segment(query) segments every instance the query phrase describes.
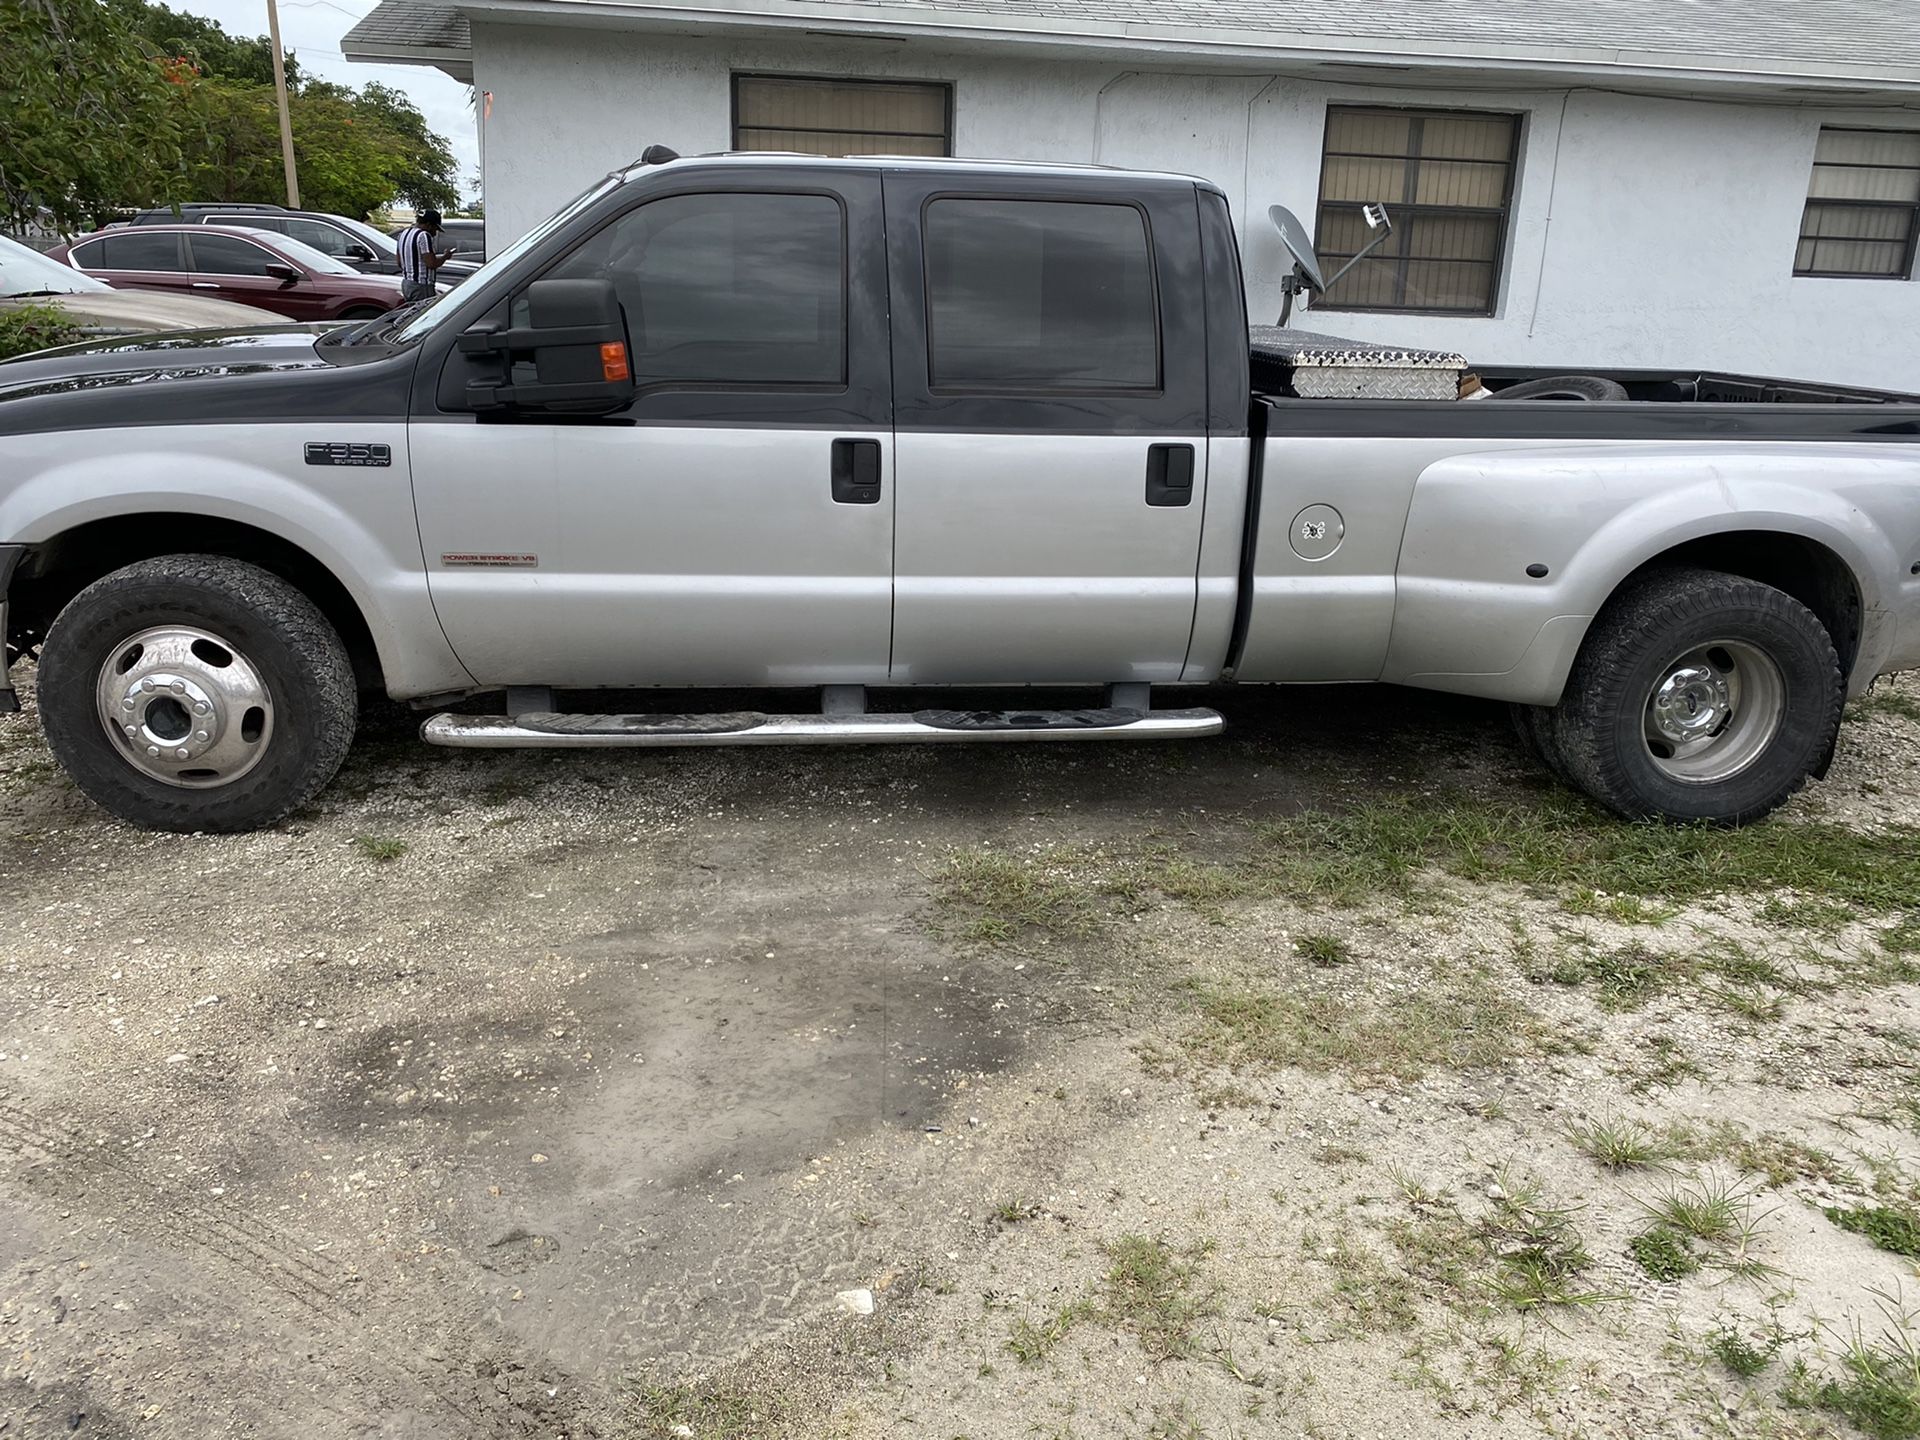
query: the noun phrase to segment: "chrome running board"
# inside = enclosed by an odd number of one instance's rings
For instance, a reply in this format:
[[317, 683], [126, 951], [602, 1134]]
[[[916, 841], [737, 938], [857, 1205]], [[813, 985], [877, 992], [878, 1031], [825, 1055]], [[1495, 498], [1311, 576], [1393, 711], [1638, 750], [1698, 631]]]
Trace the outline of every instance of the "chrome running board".
[[814, 745], [912, 743], [994, 743], [1102, 740], [1160, 740], [1208, 737], [1222, 732], [1225, 720], [1212, 709], [1159, 710], [1097, 709], [1065, 711], [928, 711], [898, 715], [851, 714], [769, 715], [750, 712], [709, 715], [598, 715], [535, 713], [510, 717], [437, 714], [423, 723], [422, 738], [433, 745], [461, 748], [676, 748], [754, 745]]

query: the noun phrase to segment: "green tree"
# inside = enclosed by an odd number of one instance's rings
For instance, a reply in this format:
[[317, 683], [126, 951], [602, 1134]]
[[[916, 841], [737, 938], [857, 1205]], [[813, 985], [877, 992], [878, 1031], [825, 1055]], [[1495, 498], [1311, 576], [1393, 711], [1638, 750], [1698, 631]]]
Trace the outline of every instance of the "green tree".
[[0, 220], [17, 227], [46, 214], [63, 229], [82, 227], [111, 207], [166, 199], [179, 173], [181, 129], [192, 73], [138, 38], [115, 9], [100, 0], [0, 0], [0, 191]]
[[[239, 37], [229, 35], [219, 23], [199, 16], [181, 13], [152, 0], [106, 0], [107, 5], [123, 19], [128, 28], [163, 55], [188, 59], [204, 75], [215, 76], [239, 84], [269, 86], [273, 84], [271, 45], [269, 36]], [[297, 89], [303, 79], [296, 54], [290, 52], [284, 57], [288, 85]]]
[[358, 94], [355, 113], [370, 116], [396, 141], [401, 163], [395, 177], [396, 195], [417, 209], [430, 207], [449, 212], [459, 205], [458, 168], [447, 139], [429, 129], [424, 115], [404, 94], [379, 82], [368, 82]]

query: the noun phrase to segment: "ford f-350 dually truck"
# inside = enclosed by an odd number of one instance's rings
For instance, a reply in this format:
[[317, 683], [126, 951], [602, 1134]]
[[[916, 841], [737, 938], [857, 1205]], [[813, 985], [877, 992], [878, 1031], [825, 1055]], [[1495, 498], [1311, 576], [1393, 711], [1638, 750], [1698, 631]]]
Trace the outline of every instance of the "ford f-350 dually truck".
[[[429, 710], [427, 742], [468, 747], [1123, 740], [1208, 735], [1222, 726], [1213, 710], [1154, 706], [1177, 686], [1381, 681], [1510, 701], [1523, 737], [1558, 775], [1623, 816], [1747, 823], [1776, 808], [1831, 760], [1844, 700], [1920, 655], [1920, 398], [1688, 372], [1586, 374], [1565, 382], [1436, 356], [1249, 332], [1235, 232], [1223, 193], [1193, 177], [995, 163], [652, 153], [594, 186], [451, 293], [373, 322], [81, 345], [0, 365], [0, 604], [9, 661], [37, 653], [39, 717], [54, 753], [88, 796], [131, 823], [192, 832], [267, 826], [324, 787], [350, 747], [360, 694], [376, 689]], [[819, 713], [595, 714], [591, 691], [820, 687]], [[938, 687], [1034, 686], [1024, 712], [941, 709]], [[870, 713], [868, 688], [928, 692], [911, 713]], [[1053, 688], [1106, 687], [1096, 708], [1046, 708]]]

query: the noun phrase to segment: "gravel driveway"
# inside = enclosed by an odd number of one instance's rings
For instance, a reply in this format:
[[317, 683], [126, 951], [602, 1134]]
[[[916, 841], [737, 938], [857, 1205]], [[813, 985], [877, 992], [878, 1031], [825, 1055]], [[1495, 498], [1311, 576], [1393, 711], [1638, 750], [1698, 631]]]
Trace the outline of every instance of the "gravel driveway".
[[[1232, 732], [1206, 745], [509, 755], [430, 751], [400, 713], [372, 716], [338, 785], [317, 805], [267, 834], [218, 838], [145, 835], [103, 818], [51, 767], [31, 710], [0, 729], [0, 1436], [340, 1436], [1644, 1434], [1679, 1413], [1727, 1424], [1727, 1385], [1673, 1346], [1706, 1342], [1714, 1315], [1776, 1313], [1816, 1368], [1830, 1349], [1819, 1328], [1901, 1264], [1819, 1215], [1842, 1182], [1781, 1178], [1767, 1285], [1707, 1293], [1645, 1280], [1623, 1258], [1633, 1207], [1564, 1135], [1570, 1119], [1622, 1107], [1650, 1127], [1716, 1119], [1884, 1154], [1880, 1199], [1904, 1204], [1914, 987], [1899, 966], [1827, 985], [1848, 954], [1876, 954], [1899, 909], [1814, 918], [1793, 886], [1681, 900], [1653, 921], [1563, 884], [1437, 873], [1418, 893], [1324, 902], [1281, 885], [1204, 893], [1177, 876], [1227, 872], [1284, 825], [1377, 798], [1459, 795], [1491, 809], [1558, 804], [1522, 763], [1496, 708], [1409, 693], [1342, 690], [1216, 696]], [[1476, 1236], [1498, 1159], [1519, 1157], [1587, 1215], [1588, 1288], [1626, 1296], [1539, 1329], [1525, 1307], [1500, 1315], [1552, 1361], [1536, 1380], [1484, 1374], [1488, 1320], [1380, 1237], [1451, 1214]], [[1211, 996], [1291, 967], [1367, 1014], [1429, 992], [1443, 960], [1525, 1008], [1499, 1053], [1368, 1066], [1346, 1051], [1253, 1051], [1242, 1028], [1205, 1031]], [[1920, 816], [1920, 686], [1852, 720], [1838, 771], [1775, 824], [1855, 834], [1907, 857]], [[1771, 1008], [1743, 1016], [1678, 983], [1613, 1009], [1603, 980], [1541, 961], [1702, 931], [1803, 945], [1807, 987], [1754, 981]], [[1414, 1282], [1399, 1323], [1359, 1324], [1339, 1278], [1384, 1265]], [[1193, 1299], [1177, 1344], [1117, 1298], [1137, 1259], [1151, 1294]], [[1839, 1411], [1789, 1403], [1782, 1381], [1754, 1399], [1780, 1434], [1822, 1434]]]

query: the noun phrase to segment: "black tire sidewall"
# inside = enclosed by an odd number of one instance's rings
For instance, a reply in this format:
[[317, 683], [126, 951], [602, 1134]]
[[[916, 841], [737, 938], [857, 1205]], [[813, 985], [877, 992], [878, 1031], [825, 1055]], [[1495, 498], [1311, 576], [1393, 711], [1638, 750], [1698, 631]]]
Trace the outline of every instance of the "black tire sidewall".
[[[1586, 752], [1573, 767], [1584, 788], [1623, 814], [1736, 825], [1769, 814], [1800, 788], [1832, 744], [1841, 705], [1837, 658], [1819, 621], [1783, 593], [1744, 581], [1753, 598], [1679, 609], [1668, 623], [1642, 632], [1643, 652], [1604, 669], [1604, 679], [1555, 720], [1558, 739]], [[1673, 662], [1689, 651], [1719, 641], [1740, 641], [1765, 653], [1779, 669], [1785, 696], [1779, 728], [1765, 750], [1737, 775], [1716, 783], [1694, 784], [1675, 779], [1659, 769], [1644, 739], [1645, 709], [1656, 686]]]
[[[317, 790], [336, 771], [345, 747], [335, 734], [327, 683], [314, 667], [345, 656], [315, 656], [282, 626], [224, 586], [120, 572], [83, 592], [64, 610], [50, 631], [40, 662], [37, 693], [43, 728], [57, 759], [90, 798], [120, 818], [145, 827], [181, 831], [241, 832], [270, 824]], [[96, 690], [100, 669], [119, 646], [143, 630], [174, 624], [207, 630], [245, 656], [261, 673], [273, 706], [273, 730], [266, 753], [253, 769], [233, 783], [206, 790], [165, 785], [140, 771], [122, 753], [98, 716]], [[308, 604], [291, 588], [260, 570], [253, 575], [285, 592], [279, 599]]]

